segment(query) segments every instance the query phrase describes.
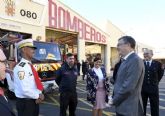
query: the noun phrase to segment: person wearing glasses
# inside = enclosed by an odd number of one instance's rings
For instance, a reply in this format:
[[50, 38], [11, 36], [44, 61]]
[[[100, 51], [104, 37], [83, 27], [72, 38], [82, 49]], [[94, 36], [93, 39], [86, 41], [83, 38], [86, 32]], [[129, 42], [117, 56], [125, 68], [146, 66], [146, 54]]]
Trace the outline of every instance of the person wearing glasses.
[[99, 58], [95, 58], [94, 61], [94, 67], [88, 71], [87, 78], [86, 83], [87, 81], [87, 87], [86, 85], [87, 93], [87, 100], [92, 103], [93, 107], [93, 116], [102, 116], [102, 112], [105, 107], [106, 109], [106, 103], [108, 103], [108, 97], [110, 90], [110, 84], [106, 75], [106, 73], [105, 68], [101, 66], [101, 59]]
[[117, 47], [119, 54], [123, 59], [123, 60], [119, 68], [117, 73], [115, 82], [114, 86], [113, 97], [111, 100], [110, 104], [115, 106], [116, 114], [116, 116], [143, 116], [143, 107], [141, 93], [142, 85], [144, 77], [145, 70], [143, 61], [135, 52], [136, 41], [130, 36], [122, 36], [118, 41]]

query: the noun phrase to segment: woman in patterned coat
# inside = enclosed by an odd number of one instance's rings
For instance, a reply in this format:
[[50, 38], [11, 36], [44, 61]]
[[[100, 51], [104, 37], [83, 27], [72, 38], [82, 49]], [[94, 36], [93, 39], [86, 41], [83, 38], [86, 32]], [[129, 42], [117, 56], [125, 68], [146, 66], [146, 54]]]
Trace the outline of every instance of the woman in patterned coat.
[[108, 103], [108, 97], [110, 90], [110, 86], [107, 76], [106, 78], [106, 73], [105, 68], [101, 67], [101, 59], [99, 58], [95, 58], [94, 61], [94, 67], [88, 71], [87, 78], [87, 88], [86, 86], [87, 92], [87, 100], [93, 104], [93, 116], [102, 116], [102, 110], [106, 107], [106, 103]]

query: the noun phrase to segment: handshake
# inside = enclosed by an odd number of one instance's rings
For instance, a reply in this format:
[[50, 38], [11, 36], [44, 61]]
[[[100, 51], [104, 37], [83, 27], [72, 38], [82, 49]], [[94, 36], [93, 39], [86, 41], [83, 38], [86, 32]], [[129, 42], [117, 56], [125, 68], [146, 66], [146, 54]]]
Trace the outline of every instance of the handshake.
[[113, 99], [112, 96], [109, 96], [108, 98], [108, 102], [107, 105], [106, 103], [107, 107], [112, 107], [113, 103]]

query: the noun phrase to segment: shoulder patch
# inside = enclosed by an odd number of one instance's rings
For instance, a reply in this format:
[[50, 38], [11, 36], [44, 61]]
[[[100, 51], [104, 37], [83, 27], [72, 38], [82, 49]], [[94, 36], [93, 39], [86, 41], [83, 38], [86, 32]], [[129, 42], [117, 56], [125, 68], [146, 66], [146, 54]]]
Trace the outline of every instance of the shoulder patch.
[[19, 66], [24, 67], [26, 63], [25, 62], [21, 62], [20, 64], [19, 62]]
[[24, 79], [25, 73], [24, 71], [19, 71], [18, 74], [19, 79], [22, 80]]

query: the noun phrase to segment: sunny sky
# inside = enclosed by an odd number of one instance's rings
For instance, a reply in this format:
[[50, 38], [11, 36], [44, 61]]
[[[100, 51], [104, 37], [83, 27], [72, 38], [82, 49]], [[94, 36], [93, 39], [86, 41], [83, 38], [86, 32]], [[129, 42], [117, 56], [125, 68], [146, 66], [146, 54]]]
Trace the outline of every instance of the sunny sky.
[[59, 0], [81, 15], [94, 24], [100, 27], [102, 22], [106, 22], [106, 20], [109, 20], [115, 25], [128, 35], [130, 35], [134, 37], [137, 41], [154, 46], [156, 48], [162, 47], [165, 48], [165, 12], [165, 0]]

